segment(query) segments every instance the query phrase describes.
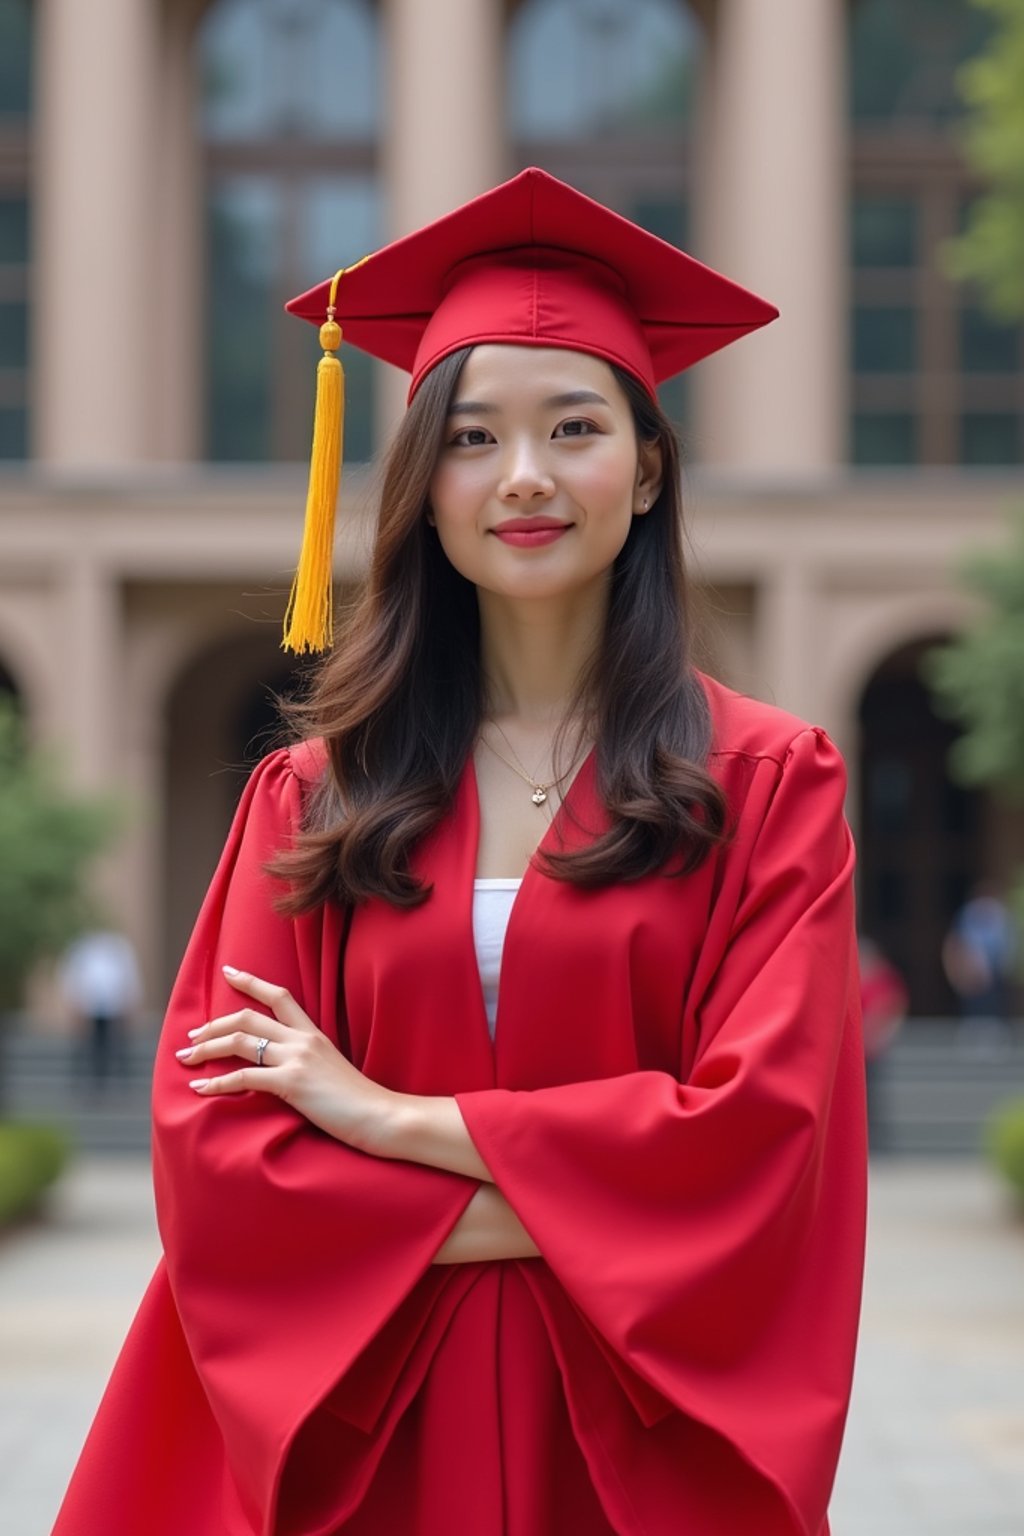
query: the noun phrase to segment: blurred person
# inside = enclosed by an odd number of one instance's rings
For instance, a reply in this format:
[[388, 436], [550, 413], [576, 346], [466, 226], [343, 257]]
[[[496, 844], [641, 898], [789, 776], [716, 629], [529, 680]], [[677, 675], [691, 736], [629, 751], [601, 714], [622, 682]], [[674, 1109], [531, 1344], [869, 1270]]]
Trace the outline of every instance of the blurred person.
[[306, 703], [290, 708], [297, 739], [264, 757], [250, 778], [175, 984], [154, 1071], [154, 1173], [164, 1257], [130, 1332], [60, 1513], [54, 1536], [336, 1536], [679, 1536], [823, 1536], [851, 1385], [863, 1261], [866, 1169], [864, 1090], [844, 761], [822, 728], [728, 689], [692, 666], [681, 527], [678, 443], [656, 400], [656, 384], [775, 316], [771, 305], [534, 168], [313, 289], [289, 307], [324, 327], [306, 538], [287, 620], [287, 642], [298, 651], [329, 640], [329, 548], [336, 483], [339, 320], [349, 341], [412, 372], [409, 408], [383, 470], [375, 545], [367, 587]]
[[955, 914], [942, 947], [942, 962], [947, 979], [957, 996], [961, 1019], [961, 1039], [972, 1048], [1002, 1051], [1012, 1039], [1013, 976], [1017, 945], [1013, 917], [992, 882], [980, 881], [975, 885], [967, 902]]
[[858, 939], [858, 952], [862, 1024], [866, 1068], [869, 1144], [873, 1150], [884, 1150], [889, 1140], [885, 1106], [885, 1056], [898, 1034], [906, 1017], [909, 1000], [907, 986], [900, 972], [871, 938], [861, 935]]
[[63, 997], [75, 1021], [79, 1043], [78, 1056], [80, 1070], [96, 1086], [103, 1086], [115, 1074], [124, 1075], [127, 1059], [127, 1032], [141, 1004], [141, 983], [134, 949], [125, 935], [109, 930], [91, 930], [79, 936], [67, 949], [58, 968], [58, 980]]

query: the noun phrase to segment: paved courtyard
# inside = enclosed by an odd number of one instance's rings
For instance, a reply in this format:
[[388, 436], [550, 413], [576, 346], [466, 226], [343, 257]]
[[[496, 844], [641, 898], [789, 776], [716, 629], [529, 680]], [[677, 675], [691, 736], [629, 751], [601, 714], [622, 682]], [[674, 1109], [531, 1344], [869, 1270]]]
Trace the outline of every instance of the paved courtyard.
[[[972, 1162], [878, 1162], [873, 1169], [869, 1273], [856, 1394], [833, 1511], [834, 1536], [1020, 1536], [1024, 1529], [1024, 1227], [984, 1169]], [[0, 1241], [0, 1530], [7, 1536], [46, 1536], [116, 1350], [158, 1254], [147, 1169], [143, 1159], [82, 1160], [53, 1199], [49, 1220], [34, 1223]]]

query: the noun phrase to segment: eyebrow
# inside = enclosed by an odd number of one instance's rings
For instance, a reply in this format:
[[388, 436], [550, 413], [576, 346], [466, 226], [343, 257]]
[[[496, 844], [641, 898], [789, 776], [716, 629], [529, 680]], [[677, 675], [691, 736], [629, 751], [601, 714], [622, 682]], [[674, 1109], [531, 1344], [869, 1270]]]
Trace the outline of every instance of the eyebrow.
[[[609, 402], [597, 392], [586, 390], [578, 390], [555, 395], [547, 398], [541, 402], [541, 409], [561, 408], [591, 404], [597, 404], [609, 407]], [[500, 414], [500, 407], [492, 403], [477, 401], [457, 401], [452, 404], [448, 412], [449, 417], [460, 415], [491, 415]]]

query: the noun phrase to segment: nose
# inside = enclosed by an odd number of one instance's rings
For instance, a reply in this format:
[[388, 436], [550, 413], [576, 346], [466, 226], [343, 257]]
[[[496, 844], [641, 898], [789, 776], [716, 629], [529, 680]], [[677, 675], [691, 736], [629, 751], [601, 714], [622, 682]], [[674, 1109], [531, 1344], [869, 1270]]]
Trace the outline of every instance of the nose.
[[555, 485], [539, 445], [524, 435], [509, 443], [503, 464], [497, 490], [501, 498], [521, 505], [548, 501], [555, 493]]

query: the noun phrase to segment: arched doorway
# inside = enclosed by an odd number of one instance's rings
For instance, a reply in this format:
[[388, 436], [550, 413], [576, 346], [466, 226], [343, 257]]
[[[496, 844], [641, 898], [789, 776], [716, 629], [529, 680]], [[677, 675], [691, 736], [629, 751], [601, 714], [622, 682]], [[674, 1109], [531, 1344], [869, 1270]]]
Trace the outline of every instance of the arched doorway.
[[190, 660], [169, 691], [165, 714], [163, 867], [165, 872], [162, 970], [166, 987], [172, 982], [225, 838], [241, 792], [252, 766], [285, 737], [273, 695], [294, 695], [311, 663], [290, 659], [281, 652], [276, 632], [256, 636], [237, 636], [211, 645]]
[[951, 918], [980, 877], [992, 877], [1002, 885], [1012, 873], [1021, 831], [1018, 820], [983, 791], [965, 788], [950, 777], [947, 758], [958, 728], [936, 714], [919, 670], [923, 653], [946, 636], [935, 636], [901, 646], [876, 667], [861, 696], [858, 714], [861, 728], [859, 872], [859, 922], [861, 931], [873, 938], [902, 971], [909, 986], [912, 1014], [922, 1018], [954, 1014], [955, 1000], [941, 969], [940, 953]]

